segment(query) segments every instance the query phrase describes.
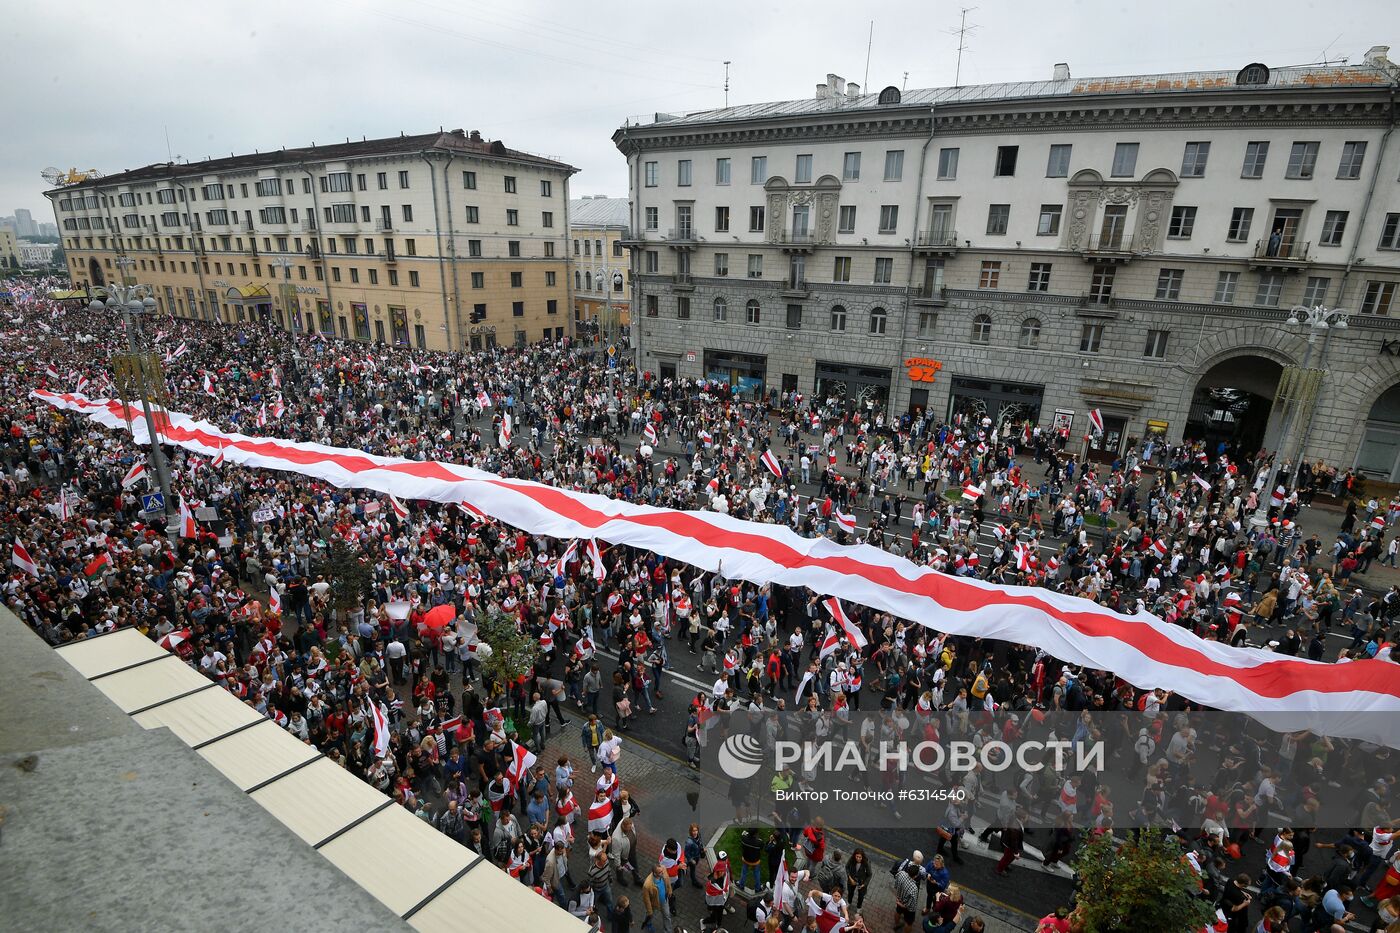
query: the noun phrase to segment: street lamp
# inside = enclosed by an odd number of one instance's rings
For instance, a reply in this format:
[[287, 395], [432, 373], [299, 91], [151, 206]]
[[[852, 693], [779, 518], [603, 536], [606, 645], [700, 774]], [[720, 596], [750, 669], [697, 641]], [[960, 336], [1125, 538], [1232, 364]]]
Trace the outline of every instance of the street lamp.
[[[1294, 457], [1291, 449], [1294, 445], [1290, 435], [1294, 415], [1299, 403], [1304, 403], [1315, 396], [1317, 386], [1325, 372], [1322, 368], [1315, 371], [1308, 369], [1317, 334], [1347, 328], [1349, 315], [1345, 311], [1327, 308], [1319, 304], [1311, 307], [1297, 306], [1291, 309], [1285, 323], [1291, 326], [1307, 328], [1307, 339], [1302, 363], [1298, 368], [1286, 367], [1282, 375], [1278, 397], [1285, 405], [1279, 440], [1279, 447], [1269, 469], [1251, 524], [1257, 530], [1267, 525], [1269, 504], [1276, 484], [1279, 470], [1283, 462], [1291, 462]], [[1286, 444], [1290, 456], [1284, 457]], [[1295, 469], [1292, 475], [1295, 482], [1297, 473]]]
[[[173, 546], [178, 546], [180, 527], [178, 512], [172, 497], [168, 467], [155, 427], [150, 398], [153, 389], [160, 394], [164, 393], [164, 379], [158, 359], [144, 347], [144, 336], [139, 325], [140, 315], [155, 310], [154, 287], [147, 285], [129, 285], [124, 283], [106, 285], [107, 302], [94, 298], [88, 309], [95, 311], [106, 310], [121, 314], [127, 337], [129, 353], [114, 357], [113, 363], [118, 384], [135, 390], [140, 399], [148, 434], [148, 458], [163, 494], [167, 533]], [[135, 264], [128, 258], [117, 260], [123, 268], [123, 281], [126, 277], [125, 266]]]

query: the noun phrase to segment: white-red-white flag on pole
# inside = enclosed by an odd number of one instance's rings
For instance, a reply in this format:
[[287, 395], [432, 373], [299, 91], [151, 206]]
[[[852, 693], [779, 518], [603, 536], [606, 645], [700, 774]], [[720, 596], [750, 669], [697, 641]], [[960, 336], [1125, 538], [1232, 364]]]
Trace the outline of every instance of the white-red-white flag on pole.
[[1013, 554], [1018, 571], [1026, 572], [1030, 570], [1031, 556], [1031, 548], [1024, 542], [1018, 541], [1013, 548]]
[[89, 384], [89, 379], [84, 375], [80, 374], [77, 380], [75, 390], [77, 394], [84, 394], [86, 391]]
[[765, 467], [778, 479], [783, 479], [783, 472], [781, 464], [773, 453], [771, 449], [764, 451], [760, 458]]
[[224, 446], [220, 445], [218, 452], [212, 462], [212, 467], [219, 467], [225, 462], [225, 453]]
[[643, 427], [643, 438], [649, 445], [656, 446], [658, 443], [658, 436], [655, 428], [653, 424], [649, 422]]
[[490, 396], [484, 389], [477, 391], [476, 399], [478, 406], [483, 409], [494, 407]]
[[1195, 484], [1200, 486], [1205, 491], [1209, 492], [1211, 488], [1211, 483], [1198, 474], [1193, 473], [1192, 480]]
[[508, 768], [507, 773], [515, 786], [522, 784], [528, 771], [537, 762], [537, 756], [524, 746], [511, 741], [512, 761]]
[[397, 518], [401, 520], [406, 520], [409, 515], [409, 511], [404, 503], [397, 498], [392, 493], [389, 497], [392, 511]]
[[973, 482], [969, 482], [963, 486], [962, 494], [962, 498], [975, 503], [983, 494], [983, 490], [981, 486]]
[[198, 533], [198, 527], [192, 511], [183, 496], [179, 497], [180, 538], [196, 537]]
[[836, 510], [834, 515], [837, 526], [842, 530], [848, 533], [855, 533], [857, 526], [857, 522], [854, 514], [846, 513]]
[[513, 420], [511, 415], [507, 413], [502, 417], [498, 439], [501, 447], [506, 448], [510, 446], [513, 432]]
[[280, 616], [282, 611], [282, 601], [281, 596], [277, 588], [274, 586], [270, 588], [269, 597], [269, 610], [274, 614]]
[[371, 715], [373, 730], [373, 751], [376, 759], [382, 759], [389, 753], [390, 731], [387, 713], [382, 704], [371, 702]]
[[834, 627], [828, 627], [827, 631], [824, 637], [819, 650], [819, 658], [824, 659], [832, 654], [840, 647], [842, 640], [841, 635], [837, 633]]
[[790, 889], [790, 880], [787, 865], [785, 851], [780, 855], [780, 862], [775, 877], [773, 895], [775, 908], [780, 912], [791, 911], [793, 898]]
[[137, 462], [126, 474], [122, 481], [122, 488], [129, 488], [147, 477], [147, 469], [145, 463]]
[[1104, 426], [1103, 417], [1100, 410], [1096, 408], [1089, 412], [1088, 416], [1091, 427], [1094, 433], [1099, 434], [1104, 434]]
[[279, 393], [273, 405], [272, 414], [275, 419], [280, 419], [285, 412], [286, 408], [282, 395]]
[[217, 394], [214, 390], [212, 377], [206, 372], [203, 379], [203, 390], [206, 395], [217, 398]]
[[1282, 507], [1286, 501], [1287, 495], [1287, 491], [1285, 485], [1279, 484], [1271, 495], [1271, 505], [1276, 508]]
[[17, 541], [13, 543], [11, 561], [13, 565], [37, 578], [39, 574], [37, 565], [28, 551], [22, 544]]
[[607, 571], [597, 540], [590, 537], [587, 546], [587, 553], [591, 566], [592, 575], [596, 583], [602, 583], [606, 579]]
[[823, 604], [852, 645], [858, 650], [864, 649], [867, 645], [867, 641], [860, 629], [845, 613], [837, 597], [828, 597]]

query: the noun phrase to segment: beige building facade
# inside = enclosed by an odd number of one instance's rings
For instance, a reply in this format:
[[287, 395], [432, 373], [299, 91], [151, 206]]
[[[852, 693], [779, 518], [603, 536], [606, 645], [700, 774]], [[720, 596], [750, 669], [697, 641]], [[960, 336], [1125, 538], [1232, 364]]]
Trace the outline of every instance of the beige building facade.
[[20, 252], [15, 234], [7, 228], [0, 227], [0, 273], [7, 271], [18, 271], [22, 265]]
[[74, 287], [97, 286], [123, 279], [154, 286], [161, 310], [177, 316], [227, 323], [264, 322], [295, 332], [439, 350], [527, 344], [572, 334], [568, 241], [568, 186], [572, 165], [509, 148], [474, 131], [457, 130], [214, 159], [198, 163], [152, 165], [49, 191]]
[[628, 199], [597, 196], [578, 199], [570, 202], [570, 246], [573, 265], [574, 315], [581, 332], [604, 339], [614, 337], [630, 324], [631, 268], [623, 243], [629, 230], [629, 203]]

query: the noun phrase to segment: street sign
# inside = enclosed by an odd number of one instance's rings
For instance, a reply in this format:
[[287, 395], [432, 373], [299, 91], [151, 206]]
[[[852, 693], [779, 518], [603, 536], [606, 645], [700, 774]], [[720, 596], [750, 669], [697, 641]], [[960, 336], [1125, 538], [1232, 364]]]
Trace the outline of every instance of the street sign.
[[613, 369], [617, 368], [618, 362], [618, 358], [617, 347], [614, 345], [610, 345], [607, 350], [608, 358], [608, 368]]
[[165, 510], [165, 501], [162, 493], [152, 493], [150, 494], [142, 495], [141, 499], [143, 511], [152, 512], [160, 512]]

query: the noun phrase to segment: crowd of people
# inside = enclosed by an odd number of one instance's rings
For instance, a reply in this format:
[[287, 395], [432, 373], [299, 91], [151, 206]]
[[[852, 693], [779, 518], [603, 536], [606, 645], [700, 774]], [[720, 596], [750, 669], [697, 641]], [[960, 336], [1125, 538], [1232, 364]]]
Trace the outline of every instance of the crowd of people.
[[[1142, 758], [1142, 799], [1121, 802], [1121, 815], [1182, 829], [1183, 847], [1228, 931], [1329, 930], [1351, 912], [1351, 898], [1376, 904], [1375, 929], [1398, 930], [1400, 871], [1391, 774], [1369, 774], [1355, 795], [1355, 832], [1336, 844], [1334, 866], [1316, 879], [1292, 874], [1310, 839], [1309, 803], [1322, 783], [1353, 780], [1351, 751], [1308, 733], [1252, 740], [1229, 750], [1228, 784], [1204, 788], [1181, 783], [1182, 767], [1208, 739], [1172, 717], [1191, 705], [1164, 690], [1139, 691], [1105, 671], [1073, 668], [1033, 647], [949, 636], [885, 613], [846, 607], [868, 644], [825, 650], [822, 594], [736, 580], [621, 545], [601, 553], [528, 534], [469, 510], [385, 497], [164, 448], [173, 487], [197, 519], [175, 539], [140, 500], [155, 472], [130, 438], [28, 398], [33, 389], [115, 396], [111, 358], [127, 341], [108, 313], [47, 297], [55, 282], [13, 283], [0, 316], [0, 533], [12, 551], [4, 604], [54, 645], [128, 625], [170, 644], [205, 674], [422, 818], [602, 930], [671, 929], [678, 902], [695, 897], [711, 926], [768, 931], [843, 921], [857, 931], [872, 871], [865, 852], [838, 853], [813, 813], [774, 813], [783, 833], [745, 835], [741, 852], [712, 851], [700, 830], [643, 810], [627, 785], [626, 733], [665, 704], [684, 713], [683, 756], [698, 767], [700, 748], [736, 716], [801, 710], [828, 721], [861, 709], [940, 716], [949, 731], [977, 732], [979, 711], [1142, 711], [1153, 748]], [[715, 510], [845, 542], [866, 541], [947, 573], [1056, 589], [1126, 612], [1143, 608], [1202, 637], [1332, 661], [1391, 656], [1400, 590], [1368, 595], [1354, 580], [1380, 561], [1395, 566], [1400, 503], [1352, 502], [1334, 542], [1299, 530], [1300, 514], [1318, 492], [1346, 496], [1356, 479], [1319, 464], [1282, 465], [1279, 495], [1267, 485], [1268, 460], [1151, 441], [1110, 465], [1083, 461], [1074, 440], [1038, 426], [859, 409], [790, 391], [746, 401], [725, 384], [658, 378], [557, 343], [453, 354], [145, 314], [141, 336], [163, 358], [168, 406], [229, 429], [456, 464], [660, 507]], [[951, 875], [976, 811], [1000, 837], [999, 875], [1026, 856], [1030, 818], [1055, 825], [1038, 848], [1046, 865], [1070, 861], [1081, 833], [1114, 831], [1114, 803], [1074, 784], [1085, 805], [1065, 809], [1066, 782], [1051, 777], [1003, 785], [984, 773], [929, 833], [932, 858], [914, 853], [891, 873], [898, 929], [982, 931]], [[487, 629], [503, 620], [537, 652], [532, 669], [519, 678], [493, 677]], [[579, 730], [578, 756], [545, 747], [555, 729]], [[363, 564], [363, 587], [346, 594], [340, 552]], [[689, 692], [672, 676], [692, 664], [715, 683]], [[1040, 921], [1046, 932], [1072, 929], [1067, 908]], [[426, 624], [438, 606], [452, 606], [448, 625]], [[1269, 521], [1260, 529], [1248, 520], [1263, 499]], [[1325, 638], [1341, 631], [1350, 642], [1332, 651]]]

